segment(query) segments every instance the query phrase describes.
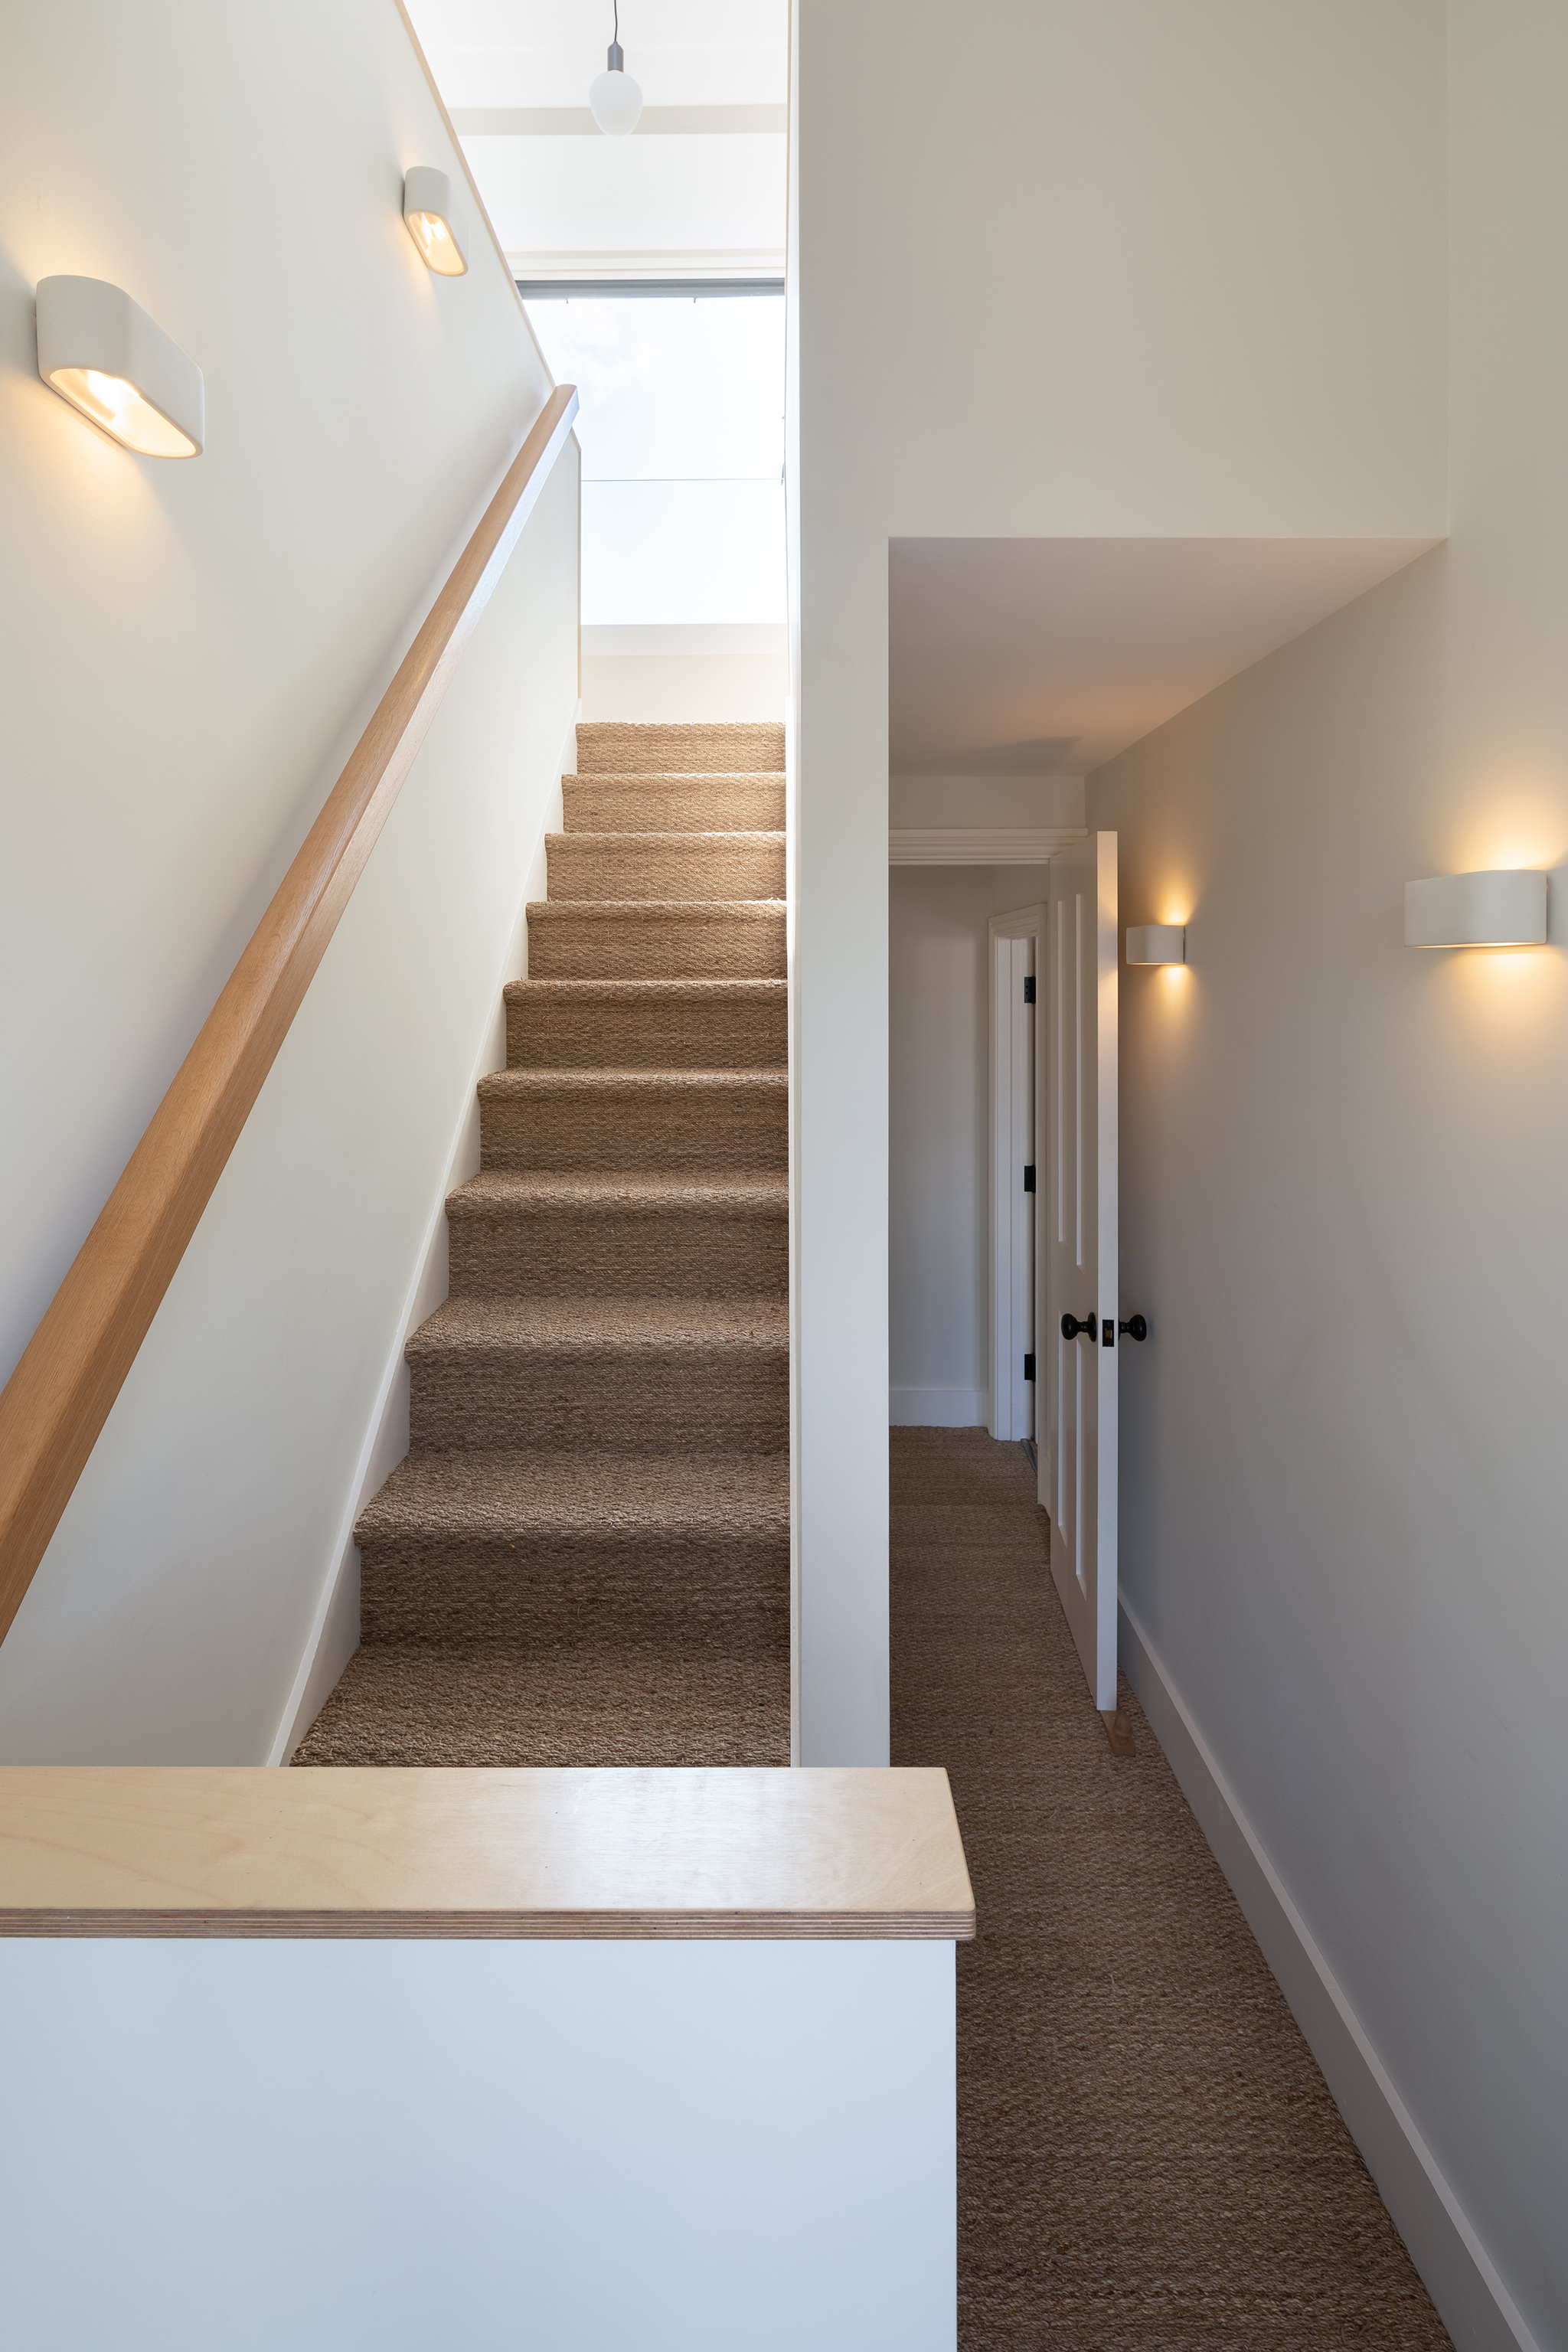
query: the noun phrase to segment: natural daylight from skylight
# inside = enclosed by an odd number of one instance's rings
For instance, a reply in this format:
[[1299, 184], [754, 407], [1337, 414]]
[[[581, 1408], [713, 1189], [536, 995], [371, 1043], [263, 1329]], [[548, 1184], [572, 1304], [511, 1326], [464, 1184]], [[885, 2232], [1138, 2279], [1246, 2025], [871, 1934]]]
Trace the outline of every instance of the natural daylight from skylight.
[[785, 304], [781, 294], [738, 296], [531, 299], [529, 313], [555, 381], [578, 384], [583, 473], [582, 619], [585, 625], [781, 624], [785, 616], [783, 466]]

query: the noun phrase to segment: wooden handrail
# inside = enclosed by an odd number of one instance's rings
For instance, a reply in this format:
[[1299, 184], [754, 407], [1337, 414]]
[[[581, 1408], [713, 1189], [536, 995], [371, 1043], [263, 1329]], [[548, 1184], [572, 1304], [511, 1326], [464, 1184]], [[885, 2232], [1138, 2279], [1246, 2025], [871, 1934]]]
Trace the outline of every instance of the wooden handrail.
[[465, 646], [487, 604], [578, 413], [575, 386], [554, 390], [460, 556], [0, 1397], [0, 1640], [8, 1629], [401, 788]]

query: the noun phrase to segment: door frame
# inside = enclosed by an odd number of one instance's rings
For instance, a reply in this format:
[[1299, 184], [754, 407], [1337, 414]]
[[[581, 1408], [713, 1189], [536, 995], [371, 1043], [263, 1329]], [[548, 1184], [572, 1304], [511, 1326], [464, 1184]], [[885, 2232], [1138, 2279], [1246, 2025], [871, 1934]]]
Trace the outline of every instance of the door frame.
[[[1019, 1251], [1026, 1246], [1018, 1209], [1023, 1193], [1012, 1179], [1020, 1162], [1015, 1136], [1022, 1115], [1015, 1097], [1025, 1070], [1033, 1091], [1035, 1166], [1040, 1167], [1039, 1124], [1042, 1112], [1044, 960], [1048, 915], [1044, 902], [988, 918], [989, 1041], [988, 1168], [989, 1305], [988, 1338], [989, 1389], [988, 1428], [993, 1438], [1015, 1442], [1037, 1435], [1042, 1425], [1037, 1339], [1040, 1255], [1037, 1234], [1029, 1313], [1021, 1311]], [[1014, 944], [1032, 942], [1036, 994], [1032, 1066], [1024, 1064], [1018, 1049], [1026, 1033], [1022, 998], [1012, 990]], [[1025, 1331], [1034, 1339], [1037, 1360], [1034, 1407], [1030, 1412], [1022, 1372]], [[1034, 1199], [1037, 1216], [1041, 1192], [1037, 1188]]]

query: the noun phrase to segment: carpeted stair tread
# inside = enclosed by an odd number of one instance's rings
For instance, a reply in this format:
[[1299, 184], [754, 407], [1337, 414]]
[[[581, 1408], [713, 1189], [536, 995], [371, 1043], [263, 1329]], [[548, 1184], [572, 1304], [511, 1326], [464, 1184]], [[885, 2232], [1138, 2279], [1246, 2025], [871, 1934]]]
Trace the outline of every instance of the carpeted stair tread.
[[628, 1067], [508, 1068], [489, 1074], [478, 1083], [480, 1100], [588, 1101], [613, 1095], [640, 1099], [672, 1097], [689, 1103], [710, 1095], [762, 1094], [774, 1098], [787, 1087], [787, 1072], [775, 1067], [651, 1068], [633, 1066]]
[[723, 775], [664, 774], [563, 776], [563, 831], [570, 835], [652, 830], [671, 833], [748, 830], [780, 831], [785, 824], [785, 780], [781, 773]]
[[779, 1297], [710, 1301], [589, 1297], [448, 1299], [411, 1336], [405, 1352], [410, 1364], [446, 1353], [578, 1355], [592, 1361], [611, 1349], [637, 1354], [716, 1350], [726, 1354], [786, 1350], [788, 1346], [788, 1306]]
[[764, 1171], [717, 1171], [699, 1179], [662, 1172], [529, 1171], [486, 1170], [465, 1181], [446, 1199], [447, 1215], [460, 1217], [566, 1210], [599, 1214], [618, 1209], [678, 1220], [695, 1208], [774, 1218], [787, 1214], [787, 1180], [784, 1175]]
[[788, 1535], [788, 1463], [786, 1454], [626, 1454], [443, 1453], [407, 1456], [362, 1513], [353, 1533], [362, 1549], [414, 1542], [578, 1542], [636, 1552], [664, 1537], [711, 1548]]
[[785, 883], [784, 833], [768, 831], [688, 832], [556, 833], [546, 837], [548, 887], [551, 903], [624, 902], [629, 899], [686, 902], [782, 899]]
[[478, 1642], [468, 1647], [366, 1643], [356, 1654], [294, 1759], [298, 1765], [437, 1766], [499, 1769], [601, 1766], [788, 1766], [789, 1759], [789, 1671], [787, 1647], [734, 1656], [693, 1645], [655, 1642], [613, 1650], [540, 1652], [522, 1645]]
[[787, 1156], [787, 1072], [773, 1069], [507, 1069], [486, 1077], [479, 1086], [483, 1166], [536, 1169], [615, 1166], [675, 1170], [784, 1166]]
[[579, 722], [576, 731], [578, 773], [592, 773], [782, 772], [785, 763], [783, 722], [647, 722], [602, 721]]
[[786, 978], [785, 901], [743, 899], [721, 901], [660, 900], [531, 902], [528, 908], [530, 972], [542, 978]]
[[613, 1056], [618, 1066], [676, 1068], [783, 1066], [787, 1058], [787, 983], [778, 979], [700, 980], [541, 980], [533, 977], [508, 983], [505, 992], [509, 1067], [598, 1067]]

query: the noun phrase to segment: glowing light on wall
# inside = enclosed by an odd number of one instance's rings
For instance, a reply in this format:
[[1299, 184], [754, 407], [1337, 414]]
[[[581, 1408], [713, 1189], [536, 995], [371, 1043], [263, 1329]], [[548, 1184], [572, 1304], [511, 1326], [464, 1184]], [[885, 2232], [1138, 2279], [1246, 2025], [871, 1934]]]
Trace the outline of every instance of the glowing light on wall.
[[1407, 945], [1426, 948], [1489, 947], [1493, 948], [1542, 945], [1547, 940], [1549, 884], [1545, 873], [1517, 869], [1493, 870], [1413, 880], [1405, 885], [1405, 939]]
[[1150, 924], [1127, 927], [1125, 951], [1127, 963], [1131, 966], [1180, 965], [1185, 962], [1184, 926], [1171, 924]]
[[433, 166], [414, 166], [405, 173], [404, 194], [404, 218], [417, 251], [433, 273], [449, 278], [466, 274], [467, 220], [455, 199], [449, 176]]
[[121, 445], [142, 456], [183, 459], [201, 455], [205, 440], [205, 385], [201, 369], [128, 294], [111, 283], [84, 277], [53, 276], [40, 280], [36, 296], [38, 373], [53, 391]]

